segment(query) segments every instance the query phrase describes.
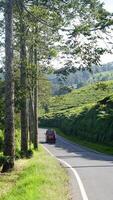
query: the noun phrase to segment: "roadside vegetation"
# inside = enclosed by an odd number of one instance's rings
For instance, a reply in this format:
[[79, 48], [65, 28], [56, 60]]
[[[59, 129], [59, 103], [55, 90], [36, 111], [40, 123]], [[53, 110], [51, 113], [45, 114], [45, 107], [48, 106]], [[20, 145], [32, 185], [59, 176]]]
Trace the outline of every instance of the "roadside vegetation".
[[107, 82], [98, 83], [84, 87], [78, 90], [74, 90], [70, 93], [66, 95], [58, 97], [59, 96], [51, 98], [51, 103], [49, 108], [49, 112], [44, 115], [43, 114], [40, 118], [40, 124], [44, 126], [56, 127], [58, 128], [66, 134], [66, 138], [68, 136], [74, 140], [74, 136], [75, 137], [81, 140], [86, 140], [84, 141], [107, 145], [112, 147], [113, 145], [113, 120], [112, 122], [113, 116], [113, 97], [112, 93], [113, 87], [113, 81], [109, 81]]
[[40, 146], [39, 151], [34, 153], [34, 157], [29, 160], [30, 159], [24, 159], [16, 161], [15, 168], [13, 172], [2, 175], [0, 173], [0, 200], [29, 200], [27, 199], [34, 200], [45, 200], [43, 199], [50, 200], [68, 200], [69, 198], [69, 193], [68, 178], [67, 173], [64, 168], [61, 167], [58, 162], [46, 153], [44, 149]]

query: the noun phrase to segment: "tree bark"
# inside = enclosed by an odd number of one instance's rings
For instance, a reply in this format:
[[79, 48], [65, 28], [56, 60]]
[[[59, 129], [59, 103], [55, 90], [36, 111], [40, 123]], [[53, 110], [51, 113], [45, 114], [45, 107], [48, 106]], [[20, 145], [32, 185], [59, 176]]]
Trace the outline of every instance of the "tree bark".
[[25, 35], [26, 29], [24, 19], [24, 4], [23, 0], [21, 1], [20, 2], [20, 33], [20, 81], [22, 94], [21, 103], [21, 150], [24, 156], [25, 154], [25, 157], [28, 150], [28, 134], [27, 117], [27, 96], [26, 91], [27, 93], [26, 71], [27, 62], [26, 53], [26, 46]]
[[34, 59], [36, 71], [35, 83], [34, 94], [34, 149], [38, 149], [38, 82], [37, 78], [38, 74], [37, 61], [37, 49], [35, 45], [34, 54]]
[[32, 67], [33, 69], [33, 44], [32, 44], [29, 49], [29, 59], [30, 73], [28, 77], [29, 93], [29, 146], [31, 149], [31, 144], [33, 144], [34, 140], [34, 105], [33, 101], [34, 103], [34, 99], [33, 96], [34, 98], [34, 94], [33, 79], [33, 74], [32, 69], [33, 71]]
[[2, 172], [6, 172], [12, 170], [14, 166], [15, 147], [14, 134], [14, 89], [13, 70], [13, 39], [12, 35], [13, 31], [13, 0], [6, 0], [5, 20], [5, 126], [4, 145], [4, 156], [8, 157], [5, 162], [2, 169]]
[[29, 144], [31, 145], [33, 143], [34, 139], [33, 140], [34, 136], [34, 112], [32, 98], [30, 94], [29, 101], [29, 139], [30, 143]]

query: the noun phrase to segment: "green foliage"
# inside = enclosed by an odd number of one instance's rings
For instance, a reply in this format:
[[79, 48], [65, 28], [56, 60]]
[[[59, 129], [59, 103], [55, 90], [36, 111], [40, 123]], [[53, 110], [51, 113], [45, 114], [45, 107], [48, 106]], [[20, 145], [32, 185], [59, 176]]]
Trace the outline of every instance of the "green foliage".
[[52, 57], [57, 57], [57, 51], [56, 50], [52, 48], [51, 50], [50, 48], [49, 55]]
[[[98, 67], [99, 66], [92, 66], [91, 70], [90, 72], [87, 68], [78, 70], [75, 67], [75, 72], [73, 69], [73, 73], [70, 73], [67, 75], [60, 74], [62, 73], [62, 69], [56, 69], [55, 74], [50, 74], [50, 76], [49, 77], [52, 82], [54, 91], [55, 91], [54, 94], [57, 95], [56, 90], [56, 86], [59, 88], [60, 83], [64, 84], [63, 85], [75, 87], [79, 88], [90, 83], [94, 83], [100, 81], [102, 81], [113, 80], [113, 63], [111, 62]], [[54, 75], [57, 74], [59, 75]], [[57, 88], [57, 92], [58, 90]], [[55, 79], [52, 79], [53, 78]]]
[[20, 154], [20, 158], [31, 158], [33, 155], [33, 150], [30, 149], [26, 152], [19, 151], [18, 154], [19, 156]]
[[39, 106], [46, 112], [48, 112], [49, 107], [48, 109], [49, 100], [51, 96], [51, 92], [52, 88], [50, 81], [48, 80], [46, 76], [41, 73], [38, 80], [38, 92], [39, 102]]
[[83, 87], [79, 89], [72, 90], [72, 92], [66, 95], [52, 97], [50, 100], [49, 106], [49, 110], [52, 112], [54, 112], [71, 108], [79, 107], [85, 105], [83, 104], [95, 103], [103, 98], [112, 94], [113, 88], [113, 81], [109, 81], [107, 82], [98, 83], [94, 84], [91, 84], [87, 86]]
[[113, 150], [112, 146], [103, 144], [100, 144], [96, 142], [95, 144], [95, 142], [91, 142], [87, 140], [83, 139], [79, 137], [75, 137], [75, 135], [70, 135], [72, 134], [68, 135], [70, 134], [67, 135], [63, 132], [57, 128], [55, 128], [56, 132], [60, 135], [66, 138], [71, 141], [81, 145], [97, 151], [100, 152], [105, 153], [111, 155], [113, 155]]
[[[15, 140], [16, 146], [15, 144], [16, 149], [15, 150], [17, 155], [18, 153], [18, 152], [20, 149], [20, 145], [21, 135], [19, 127], [18, 129], [15, 129]], [[2, 152], [3, 151], [4, 139], [4, 130], [0, 130], [0, 151]]]
[[101, 91], [109, 89], [107, 84], [104, 82], [97, 82], [95, 86], [95, 90], [103, 90]]
[[19, 128], [17, 129], [15, 129], [15, 145], [16, 151], [17, 153], [20, 149], [20, 145], [21, 137], [21, 132]]
[[52, 98], [51, 102], [50, 107], [51, 112], [47, 114], [40, 117], [40, 123], [45, 126], [56, 127], [60, 128], [63, 131], [68, 135], [74, 135], [86, 140], [101, 143], [105, 143], [111, 145], [113, 145], [113, 120], [112, 122], [113, 116], [113, 97], [112, 93], [113, 89], [113, 81], [111, 81], [104, 83], [100, 84], [96, 84], [85, 87], [75, 91], [73, 91], [69, 94], [60, 97], [56, 97]]

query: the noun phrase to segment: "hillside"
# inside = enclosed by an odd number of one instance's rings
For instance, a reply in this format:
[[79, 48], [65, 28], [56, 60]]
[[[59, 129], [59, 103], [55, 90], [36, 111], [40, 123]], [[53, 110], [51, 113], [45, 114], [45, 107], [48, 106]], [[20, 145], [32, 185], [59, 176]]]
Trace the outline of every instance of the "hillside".
[[109, 95], [113, 94], [113, 81], [105, 81], [107, 82], [102, 82], [94, 84], [91, 84], [87, 86], [83, 87], [82, 88], [73, 90], [72, 92], [65, 95], [58, 96], [52, 97], [49, 104], [49, 108], [50, 112], [55, 112], [59, 110], [69, 109], [70, 108], [75, 107], [79, 107], [84, 105], [87, 104], [95, 103], [100, 100]]
[[71, 134], [87, 140], [90, 141], [108, 144], [110, 145], [113, 144], [113, 89], [113, 81], [106, 81], [108, 82], [97, 83], [92, 85], [86, 86], [78, 90], [74, 90], [70, 93], [66, 95], [58, 97], [53, 97], [51, 100], [49, 107], [49, 113], [47, 113], [40, 118], [40, 122], [42, 125], [55, 127], [59, 128], [67, 134]]

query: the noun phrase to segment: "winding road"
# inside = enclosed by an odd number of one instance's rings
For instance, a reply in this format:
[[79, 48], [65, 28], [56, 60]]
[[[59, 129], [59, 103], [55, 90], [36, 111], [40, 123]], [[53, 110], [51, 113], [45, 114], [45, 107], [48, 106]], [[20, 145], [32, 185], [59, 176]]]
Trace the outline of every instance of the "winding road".
[[44, 136], [45, 130], [43, 129], [39, 129], [39, 139], [40, 143], [42, 143], [45, 149], [53, 156], [54, 156], [64, 164], [64, 165], [68, 170], [70, 174], [71, 179], [70, 180], [72, 191], [72, 199], [75, 200], [113, 200], [113, 157], [102, 154], [88, 149], [72, 143], [62, 137], [57, 135], [57, 139], [56, 144], [46, 144], [45, 141], [45, 134]]

